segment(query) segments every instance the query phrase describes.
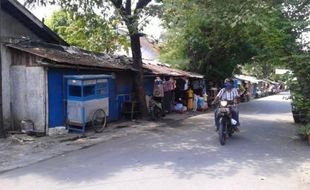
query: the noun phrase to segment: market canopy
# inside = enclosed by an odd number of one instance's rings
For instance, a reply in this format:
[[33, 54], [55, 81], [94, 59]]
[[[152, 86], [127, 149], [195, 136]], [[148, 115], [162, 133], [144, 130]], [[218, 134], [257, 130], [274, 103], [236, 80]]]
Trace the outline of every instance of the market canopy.
[[156, 75], [162, 75], [178, 77], [182, 77], [197, 78], [201, 79], [205, 77], [204, 76], [196, 73], [180, 70], [181, 69], [172, 68], [170, 65], [161, 63], [156, 61], [151, 61], [143, 60], [143, 68], [147, 70], [149, 72]]
[[258, 83], [259, 81], [256, 77], [244, 75], [234, 75], [234, 78], [240, 80], [247, 81], [253, 83]]
[[269, 79], [265, 79], [266, 81], [272, 84], [277, 85], [280, 83], [273, 81]]

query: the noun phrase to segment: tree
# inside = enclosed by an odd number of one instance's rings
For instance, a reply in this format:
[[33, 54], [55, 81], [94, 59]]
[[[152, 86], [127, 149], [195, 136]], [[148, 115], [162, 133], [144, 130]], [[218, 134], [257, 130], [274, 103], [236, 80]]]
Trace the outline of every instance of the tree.
[[[231, 76], [236, 70], [236, 66], [248, 63], [253, 66], [261, 67], [260, 71], [264, 71], [260, 77], [268, 77], [274, 65], [285, 64], [283, 58], [292, 53], [292, 49], [296, 48], [296, 40], [298, 37], [292, 31], [297, 29], [289, 19], [284, 16], [286, 5], [283, 5], [283, 1], [259, 0], [235, 0], [229, 4], [223, 0], [199, 0], [179, 1], [180, 3], [170, 0], [166, 0], [164, 6], [164, 15], [165, 25], [168, 30], [168, 40], [166, 45], [163, 49], [162, 58], [166, 61], [175, 62], [183, 60], [183, 67], [206, 75], [207, 79], [222, 79]], [[172, 57], [174, 60], [170, 61]]]
[[277, 67], [287, 68], [293, 71], [291, 83], [291, 91], [294, 96], [293, 103], [301, 110], [306, 113], [308, 122], [310, 122], [310, 90], [309, 86], [310, 80], [310, 61], [309, 42], [303, 41], [303, 35], [310, 30], [310, 0], [235, 0], [228, 4], [225, 0], [181, 0], [177, 2], [170, 0], [166, 0], [164, 6], [164, 15], [165, 25], [168, 30], [167, 39], [167, 44], [163, 49], [164, 53], [161, 57], [166, 61], [183, 63], [183, 67], [205, 74], [209, 78], [220, 79], [229, 76], [235, 71], [234, 67], [240, 64], [245, 66], [250, 74], [253, 74], [261, 78], [267, 78], [272, 77], [273, 69]]
[[213, 0], [203, 1], [191, 0], [189, 1], [181, 1], [181, 3], [176, 3], [173, 1], [165, 1], [164, 8], [164, 15], [165, 25], [168, 29], [168, 42], [164, 48], [162, 57], [165, 61], [169, 61], [171, 57], [177, 60], [184, 60], [184, 64], [186, 69], [202, 73], [209, 79], [214, 79], [216, 80], [228, 77], [234, 72], [237, 65], [249, 61], [256, 53], [256, 48], [249, 40], [252, 31], [257, 31], [267, 30], [268, 25], [264, 19], [272, 13], [270, 6], [266, 3], [259, 1], [248, 1], [236, 0], [228, 5], [226, 1], [217, 1]]
[[102, 15], [107, 16], [111, 13], [110, 6], [111, 4], [115, 9], [114, 13], [110, 18], [110, 19], [123, 21], [124, 25], [127, 27], [129, 35], [133, 59], [133, 65], [137, 72], [135, 76], [135, 89], [136, 95], [140, 104], [140, 110], [143, 116], [147, 115], [147, 110], [145, 98], [144, 85], [143, 81], [144, 81], [143, 73], [142, 60], [140, 40], [141, 33], [140, 32], [142, 26], [140, 22], [145, 20], [144, 16], [152, 16], [157, 13], [160, 5], [155, 3], [160, 1], [153, 0], [154, 4], [151, 4], [152, 0], [138, 0], [136, 1], [126, 0], [64, 0], [26, 0], [26, 3], [29, 4], [34, 5], [35, 3], [43, 5], [52, 4], [57, 4], [66, 9], [76, 13], [98, 14], [99, 10]]
[[141, 114], [145, 116], [147, 114], [147, 110], [145, 98], [144, 83], [142, 56], [141, 50], [140, 39], [141, 34], [139, 32], [139, 18], [142, 11], [152, 0], [139, 0], [137, 3], [135, 8], [133, 10], [131, 0], [110, 0], [111, 2], [118, 11], [118, 12], [125, 23], [129, 32], [130, 39], [131, 43], [131, 47], [133, 59], [134, 68], [138, 70], [138, 72], [135, 78], [135, 86], [137, 91], [139, 103], [140, 103], [140, 108]]
[[60, 10], [53, 13], [50, 17], [46, 19], [45, 24], [71, 45], [73, 45], [90, 51], [97, 52], [101, 52], [112, 53], [116, 50], [118, 45], [120, 45], [127, 49], [129, 44], [127, 41], [126, 36], [120, 34], [114, 29], [115, 25], [111, 25], [107, 20], [98, 15], [94, 14], [87, 15], [83, 14], [76, 14], [72, 12], [64, 10]]
[[293, 99], [293, 103], [299, 111], [306, 115], [305, 121], [309, 123], [310, 121], [310, 91], [309, 87], [310, 79], [310, 50], [309, 41], [307, 42], [303, 41], [303, 36], [305, 33], [309, 33], [310, 19], [309, 21], [310, 11], [310, 0], [283, 0], [283, 2], [277, 4], [282, 11], [283, 17], [287, 19], [291, 25], [291, 30], [288, 32], [297, 39], [295, 43], [291, 43], [290, 52], [282, 59], [286, 62], [285, 66], [294, 72], [291, 76], [289, 81], [290, 89]]

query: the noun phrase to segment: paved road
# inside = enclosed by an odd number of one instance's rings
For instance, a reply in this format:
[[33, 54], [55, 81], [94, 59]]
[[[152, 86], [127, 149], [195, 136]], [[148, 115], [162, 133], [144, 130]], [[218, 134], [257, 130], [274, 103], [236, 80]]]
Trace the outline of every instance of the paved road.
[[203, 114], [172, 124], [147, 131], [140, 134], [119, 138], [78, 151], [73, 152], [23, 168], [17, 169], [0, 175], [1, 189], [50, 190], [48, 189], [59, 190], [71, 189], [78, 190], [84, 189], [125, 190], [169, 190], [173, 189], [180, 190], [226, 189], [241, 190], [264, 190], [268, 189], [277, 190], [310, 190], [310, 146], [297, 138], [295, 132], [296, 128], [292, 123], [289, 101], [282, 99], [283, 94], [245, 103], [240, 106], [242, 127], [239, 134], [228, 140], [227, 145], [223, 146], [219, 145], [217, 134], [214, 131], [212, 114]]

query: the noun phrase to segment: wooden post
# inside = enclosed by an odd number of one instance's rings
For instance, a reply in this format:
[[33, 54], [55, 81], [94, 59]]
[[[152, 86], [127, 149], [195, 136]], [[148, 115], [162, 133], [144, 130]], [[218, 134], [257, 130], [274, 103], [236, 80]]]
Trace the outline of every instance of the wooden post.
[[2, 0], [0, 0], [0, 138], [4, 138], [6, 135], [4, 128], [3, 121], [3, 113], [2, 96], [2, 30], [3, 26], [2, 19]]

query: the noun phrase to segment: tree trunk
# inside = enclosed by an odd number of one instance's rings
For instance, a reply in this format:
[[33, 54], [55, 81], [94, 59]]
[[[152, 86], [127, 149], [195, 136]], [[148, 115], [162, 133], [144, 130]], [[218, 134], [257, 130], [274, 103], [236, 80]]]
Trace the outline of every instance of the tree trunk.
[[142, 117], [148, 116], [147, 115], [147, 109], [145, 97], [144, 84], [143, 66], [142, 59], [142, 55], [141, 50], [140, 39], [139, 34], [130, 34], [131, 44], [132, 53], [133, 59], [133, 64], [134, 68], [138, 71], [135, 75], [134, 78], [134, 88], [136, 93], [136, 97], [139, 103], [139, 107]]

